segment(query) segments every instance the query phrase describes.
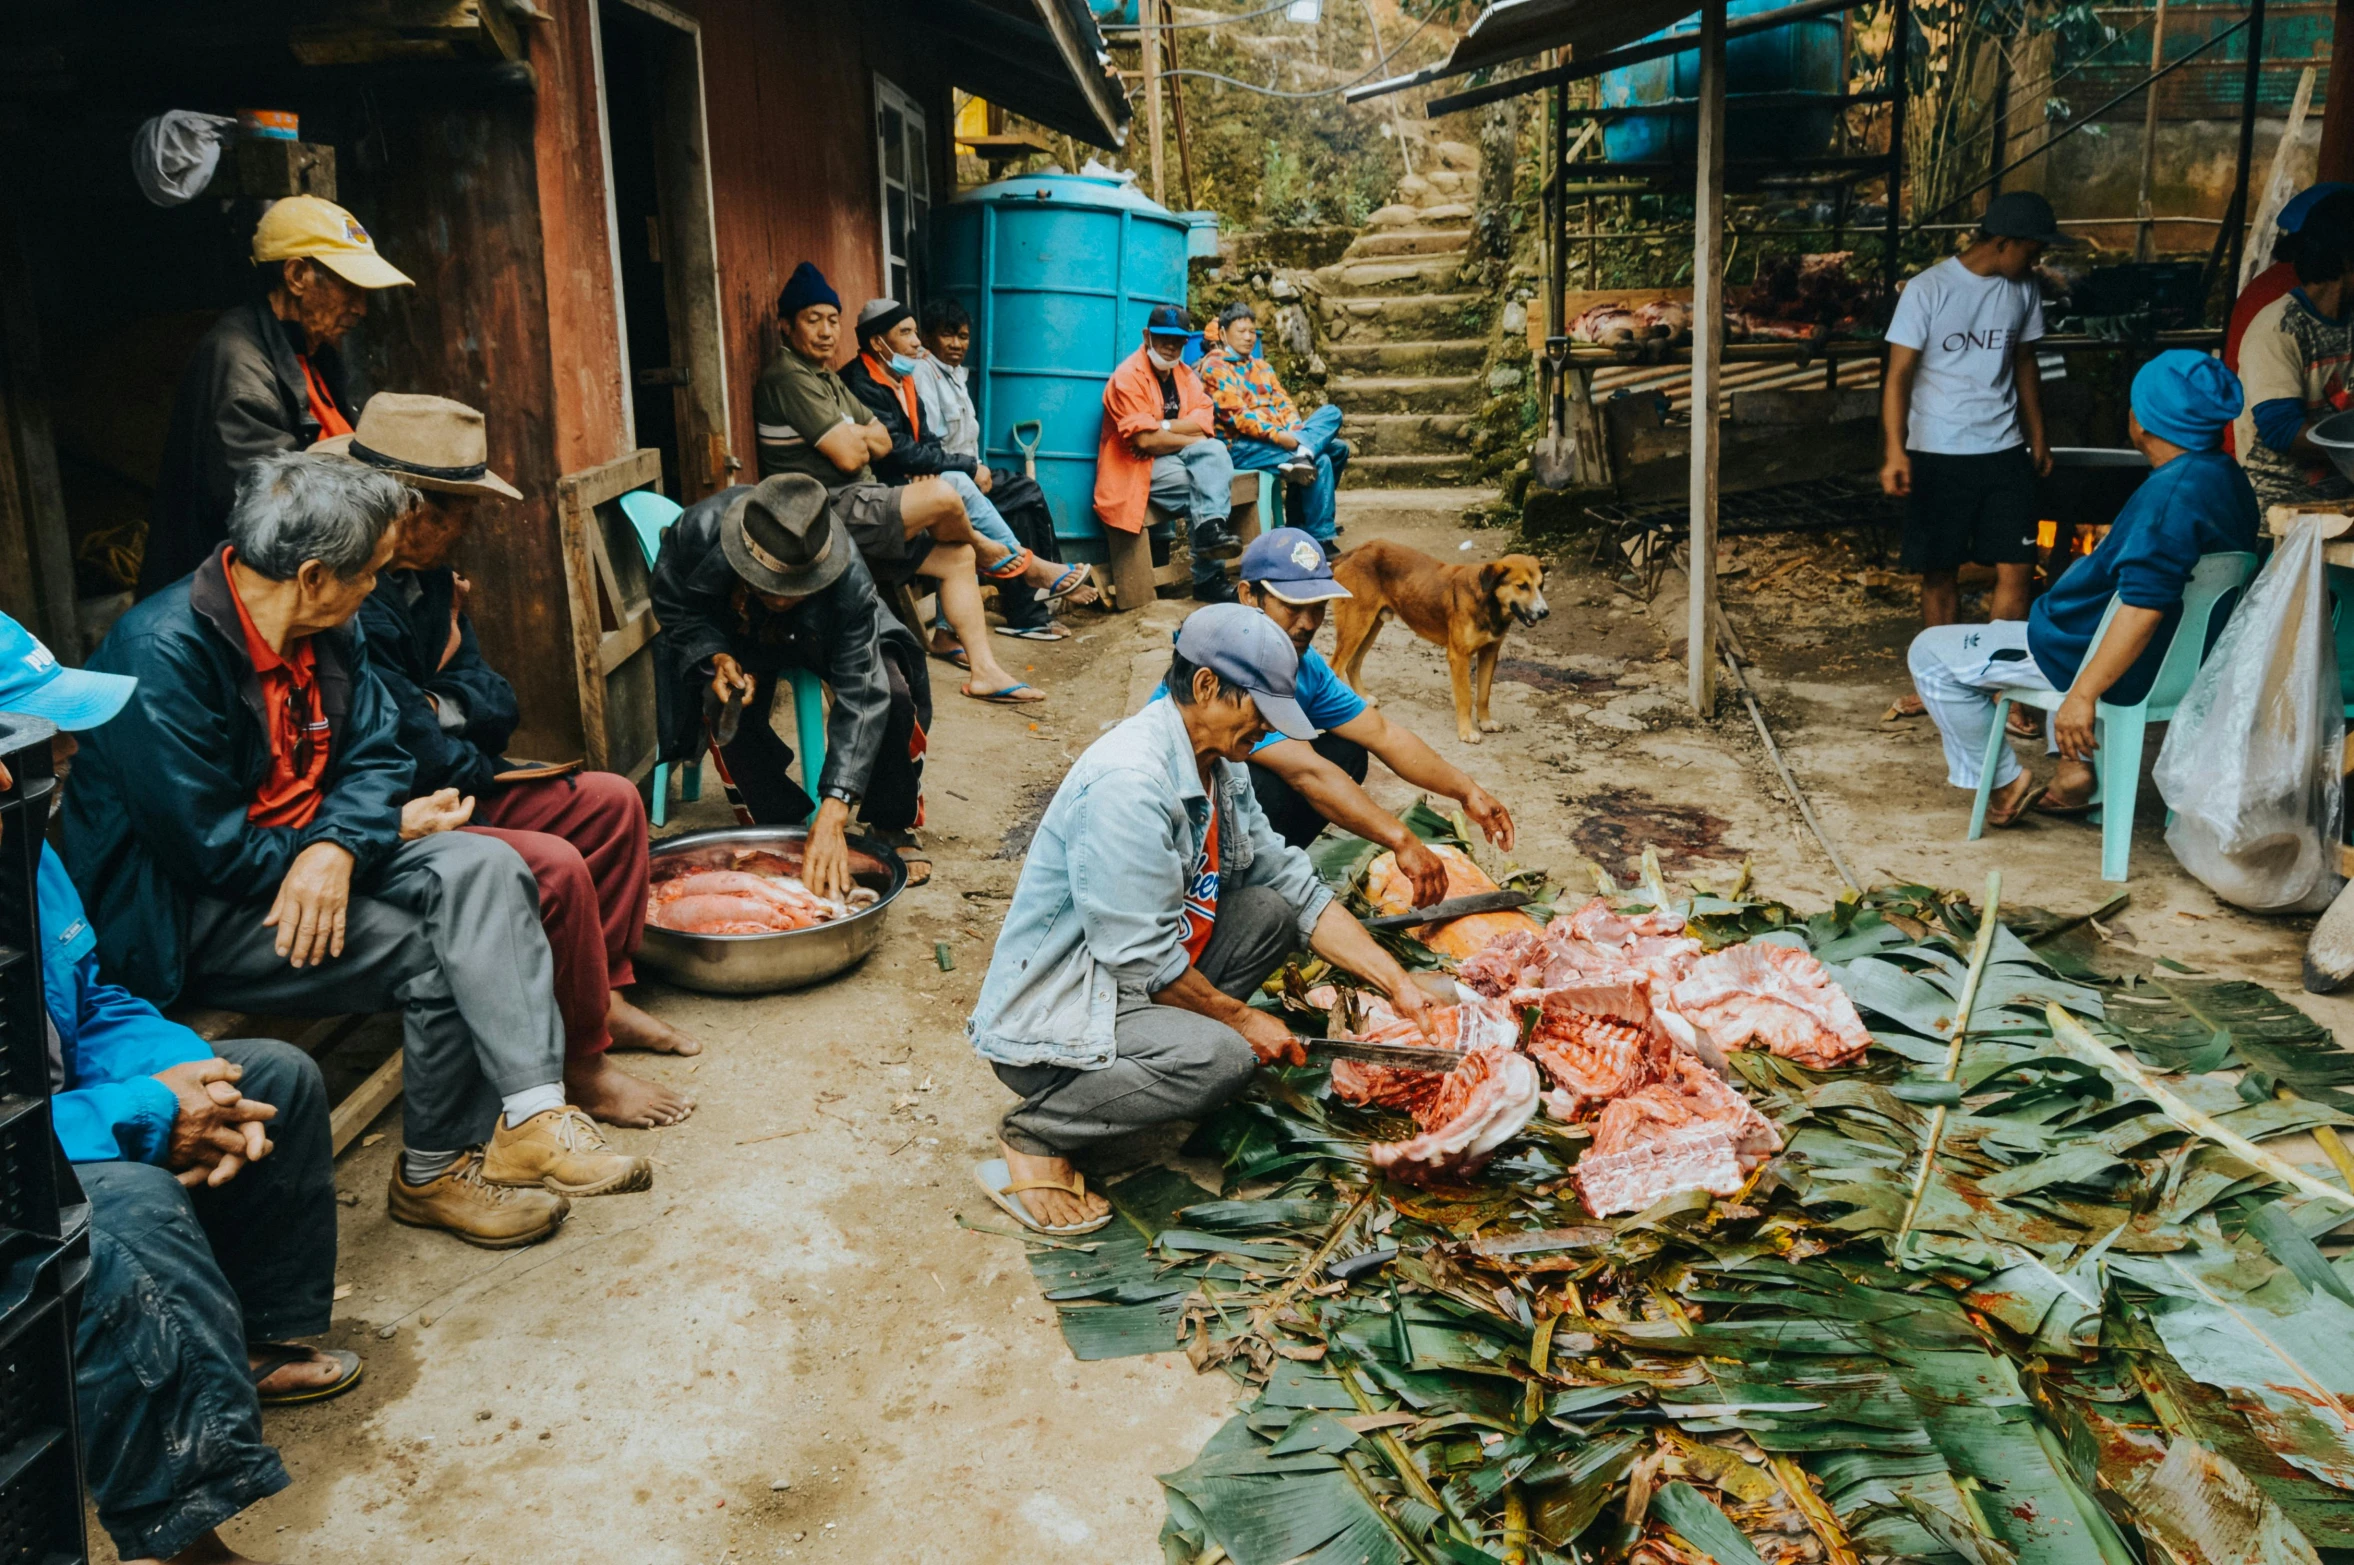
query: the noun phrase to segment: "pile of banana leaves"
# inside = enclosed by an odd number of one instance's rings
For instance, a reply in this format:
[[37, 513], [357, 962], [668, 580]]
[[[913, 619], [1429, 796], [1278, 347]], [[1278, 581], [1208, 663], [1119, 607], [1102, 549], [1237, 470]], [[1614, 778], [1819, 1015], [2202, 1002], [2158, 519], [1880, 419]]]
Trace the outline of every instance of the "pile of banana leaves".
[[[1030, 1264], [1080, 1359], [1180, 1349], [1244, 1387], [1239, 1411], [1184, 1470], [1163, 1475], [1171, 1565], [1585, 1565], [1596, 1562], [1846, 1565], [1877, 1559], [2032, 1565], [2354, 1561], [2354, 1256], [2333, 1256], [2332, 1233], [2354, 1230], [2353, 1166], [2336, 1131], [2354, 1124], [2354, 1054], [2267, 989], [2139, 959], [2092, 921], [2009, 908], [1997, 918], [1954, 1073], [1949, 1040], [1981, 916], [1967, 899], [1921, 886], [1880, 887], [1809, 918], [1730, 888], [1673, 895], [1655, 873], [1622, 906], [1676, 905], [1710, 948], [1758, 937], [1803, 945], [1831, 968], [1875, 1034], [1858, 1067], [1819, 1073], [1749, 1050], [1730, 1063], [1788, 1144], [1736, 1198], [1685, 1195], [1616, 1222], [1591, 1219], [1568, 1178], [1587, 1133], [1540, 1118], [1464, 1187], [1421, 1190], [1376, 1179], [1365, 1146], [1411, 1133], [1406, 1121], [1332, 1100], [1321, 1068], [1268, 1070], [1186, 1147], [1223, 1168], [1223, 1200], [1172, 1169], [1149, 1168], [1109, 1188], [1120, 1220], [1084, 1240], [1035, 1243]], [[2331, 1161], [2291, 1171], [2254, 1144], [2294, 1135]], [[1319, 867], [1345, 885], [1372, 850], [1327, 842]], [[1272, 986], [1267, 1004], [1325, 974], [1309, 969]], [[1395, 948], [1425, 967], [1439, 959], [1408, 940]]]

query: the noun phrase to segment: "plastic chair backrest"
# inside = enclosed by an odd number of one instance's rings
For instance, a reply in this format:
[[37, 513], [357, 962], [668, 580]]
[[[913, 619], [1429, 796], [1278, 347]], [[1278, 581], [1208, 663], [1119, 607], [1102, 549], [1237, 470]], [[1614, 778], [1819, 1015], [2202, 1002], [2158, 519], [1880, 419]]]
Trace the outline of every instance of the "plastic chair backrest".
[[2209, 649], [2209, 627], [2223, 599], [2244, 587], [2254, 574], [2258, 560], [2252, 552], [2228, 551], [2201, 556], [2184, 589], [2182, 616], [2143, 704], [2170, 710], [2185, 696]]
[[683, 507], [676, 502], [652, 490], [633, 490], [621, 496], [618, 504], [635, 531], [648, 569], [655, 564], [663, 535], [683, 513]]

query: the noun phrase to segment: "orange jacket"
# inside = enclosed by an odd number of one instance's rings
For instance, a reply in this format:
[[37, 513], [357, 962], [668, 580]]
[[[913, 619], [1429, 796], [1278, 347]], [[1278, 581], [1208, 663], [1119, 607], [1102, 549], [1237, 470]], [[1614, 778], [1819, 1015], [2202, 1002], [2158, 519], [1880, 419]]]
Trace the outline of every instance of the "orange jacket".
[[[1159, 430], [1164, 416], [1161, 387], [1142, 347], [1116, 368], [1105, 388], [1094, 497], [1095, 510], [1104, 524], [1133, 534], [1145, 528], [1153, 459], [1135, 452], [1134, 437]], [[1214, 405], [1193, 369], [1181, 364], [1173, 371], [1179, 398], [1179, 416], [1206, 432], [1214, 427]]]

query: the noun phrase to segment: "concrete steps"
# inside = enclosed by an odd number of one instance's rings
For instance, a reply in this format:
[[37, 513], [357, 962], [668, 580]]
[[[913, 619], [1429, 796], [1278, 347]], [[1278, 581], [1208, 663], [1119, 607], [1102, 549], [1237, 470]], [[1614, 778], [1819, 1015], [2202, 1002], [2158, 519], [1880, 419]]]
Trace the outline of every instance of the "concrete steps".
[[1469, 432], [1470, 418], [1465, 414], [1412, 412], [1354, 414], [1345, 421], [1343, 435], [1358, 457], [1405, 455], [1454, 455], [1460, 453]]
[[1486, 344], [1482, 339], [1399, 341], [1380, 340], [1334, 344], [1325, 353], [1333, 368], [1341, 373], [1360, 376], [1468, 374], [1478, 370], [1485, 360]]
[[1481, 383], [1476, 375], [1359, 377], [1335, 375], [1327, 385], [1332, 398], [1349, 414], [1398, 413], [1476, 413], [1481, 400]]
[[1443, 254], [1345, 260], [1312, 274], [1328, 294], [1353, 296], [1423, 294], [1450, 291], [1462, 262], [1462, 251]]
[[1418, 489], [1470, 483], [1479, 476], [1478, 466], [1468, 452], [1453, 455], [1421, 454], [1353, 457], [1342, 478], [1342, 489]]

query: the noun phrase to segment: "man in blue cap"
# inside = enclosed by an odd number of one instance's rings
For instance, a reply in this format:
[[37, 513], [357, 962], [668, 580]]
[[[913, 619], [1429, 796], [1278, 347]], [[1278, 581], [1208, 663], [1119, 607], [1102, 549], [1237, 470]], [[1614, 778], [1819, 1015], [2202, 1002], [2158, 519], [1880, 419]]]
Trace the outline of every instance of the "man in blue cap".
[[1232, 601], [1220, 562], [1240, 554], [1241, 545], [1229, 525], [1234, 467], [1227, 445], [1215, 437], [1215, 406], [1196, 372], [1182, 361], [1193, 332], [1182, 307], [1163, 304], [1150, 311], [1139, 350], [1115, 368], [1105, 385], [1093, 501], [1102, 524], [1135, 534], [1149, 525], [1148, 503], [1185, 521], [1192, 558], [1192, 592], [1198, 602]]
[[2290, 198], [2278, 212], [2270, 263], [2242, 288], [2232, 307], [2222, 356], [2225, 367], [2239, 373], [2243, 340], [2257, 314], [2295, 288], [2298, 283], [2294, 262], [2305, 225], [2326, 202], [2333, 211], [2354, 202], [2354, 183], [2326, 182], [2310, 186]]
[[1410, 785], [1456, 801], [1502, 852], [1512, 850], [1514, 826], [1505, 806], [1416, 735], [1371, 706], [1341, 681], [1311, 642], [1324, 623], [1328, 602], [1350, 596], [1311, 534], [1288, 526], [1262, 535], [1248, 546], [1238, 562], [1238, 602], [1265, 613], [1289, 638], [1300, 656], [1295, 695], [1311, 723], [1323, 732], [1309, 742], [1270, 732], [1251, 755], [1251, 775], [1256, 798], [1274, 831], [1292, 846], [1305, 848], [1329, 823], [1395, 851], [1400, 869], [1415, 885], [1417, 906], [1445, 899], [1446, 867], [1401, 821], [1374, 801], [1362, 787], [1374, 755]]
[[2297, 505], [2338, 501], [2354, 495], [2354, 488], [2310, 437], [2315, 425], [2354, 406], [2354, 263], [2354, 194], [2320, 200], [2299, 228], [2290, 264], [2296, 285], [2253, 314], [2241, 344], [2239, 373], [2245, 392], [2245, 408], [2232, 431], [2229, 448], [2244, 467], [2261, 503]]
[[992, 1200], [1026, 1228], [1054, 1234], [1088, 1232], [1109, 1220], [1109, 1209], [1072, 1167], [1072, 1154], [1130, 1139], [1156, 1125], [1198, 1117], [1241, 1090], [1259, 1062], [1305, 1062], [1300, 1044], [1274, 1014], [1246, 1001], [1301, 943], [1389, 994], [1400, 1014], [1420, 1021], [1427, 1007], [1421, 991], [1324, 886], [1303, 852], [1278, 838], [1255, 803], [1244, 763], [1270, 729], [1303, 741], [1317, 736], [1296, 698], [1298, 658], [1290, 640], [1262, 613], [1231, 604], [1196, 610], [1181, 627], [1166, 684], [1170, 699], [1153, 701], [1092, 744], [1064, 778], [1034, 835], [967, 1034], [1020, 1101], [1002, 1121], [1003, 1159], [978, 1165], [975, 1175]]
[[[2051, 783], [2040, 790], [2008, 748], [2000, 754], [1987, 824], [2010, 825], [2028, 808], [2052, 815], [2081, 815], [2092, 807], [2096, 702], [2105, 699], [2129, 705], [2145, 697], [2179, 620], [2185, 586], [2202, 555], [2256, 549], [2259, 515], [2250, 482], [2219, 445], [2244, 399], [2238, 379], [2211, 356], [2178, 348], [2160, 354], [2140, 369], [2132, 384], [2128, 434], [2153, 469], [2094, 553], [2073, 563], [2023, 620], [1931, 627], [1916, 637], [1908, 654], [1914, 681], [1941, 735], [1953, 786], [1974, 791], [1978, 784], [1997, 692], [2005, 690], [2067, 691], [2051, 723], [2053, 749], [2062, 757]], [[2113, 597], [2119, 604], [2105, 634], [2093, 641]]]
[[[123, 1559], [233, 1559], [216, 1526], [290, 1482], [276, 1452], [263, 1440], [259, 1408], [334, 1397], [359, 1382], [357, 1355], [298, 1344], [329, 1329], [336, 1254], [336, 1212], [328, 1101], [317, 1064], [294, 1046], [272, 1039], [205, 1040], [99, 975], [94, 931], [61, 861], [45, 843], [38, 864], [39, 943], [57, 1135], [91, 1205], [91, 1268], [77, 1328], [76, 1369], [81, 1441], [100, 1517]], [[114, 718], [136, 687], [134, 678], [65, 668], [14, 620], [0, 614], [0, 710], [54, 724], [49, 756], [60, 789], [79, 746], [73, 736]], [[0, 792], [15, 785], [0, 766]]]

